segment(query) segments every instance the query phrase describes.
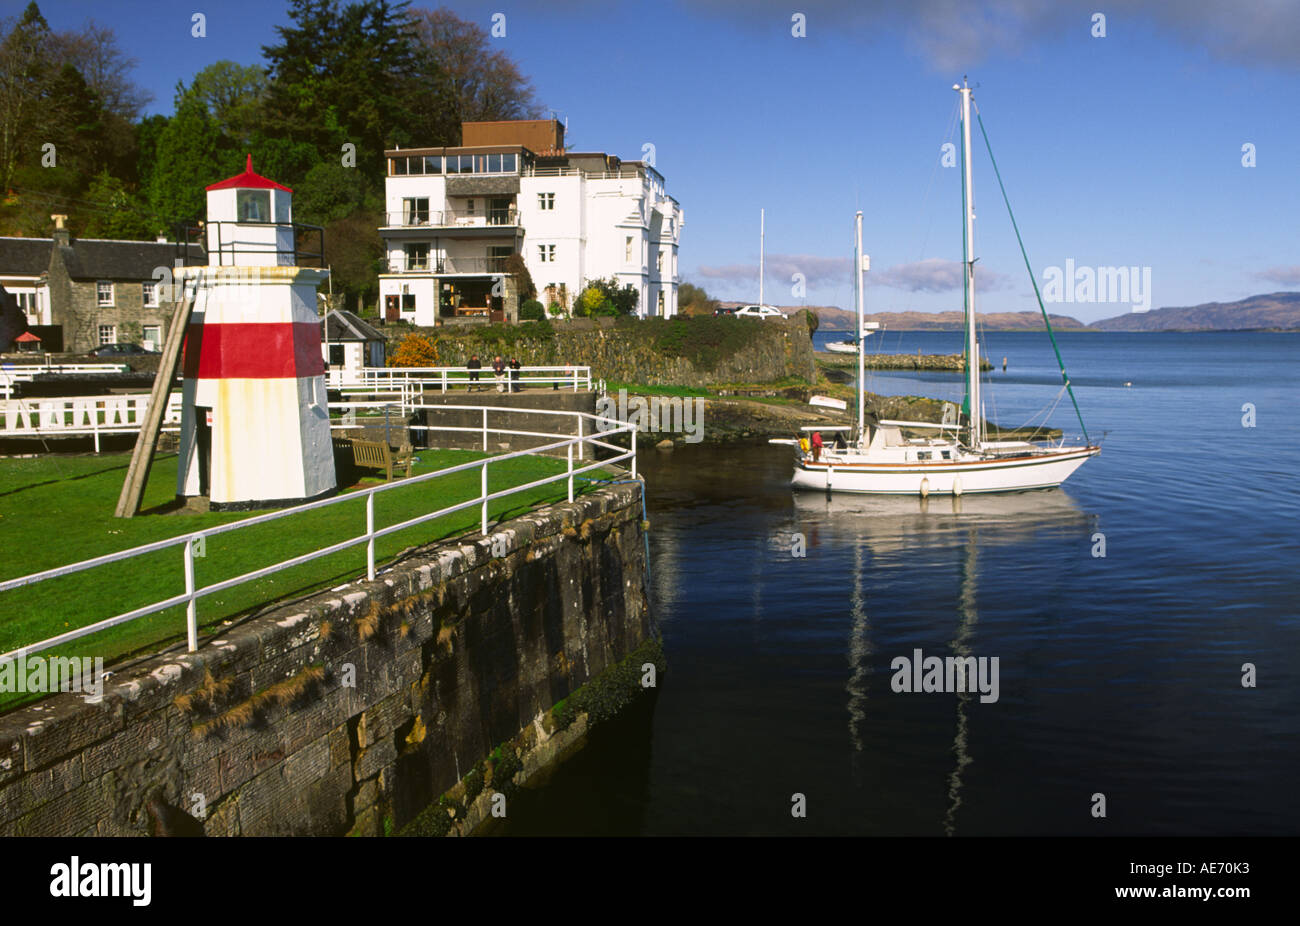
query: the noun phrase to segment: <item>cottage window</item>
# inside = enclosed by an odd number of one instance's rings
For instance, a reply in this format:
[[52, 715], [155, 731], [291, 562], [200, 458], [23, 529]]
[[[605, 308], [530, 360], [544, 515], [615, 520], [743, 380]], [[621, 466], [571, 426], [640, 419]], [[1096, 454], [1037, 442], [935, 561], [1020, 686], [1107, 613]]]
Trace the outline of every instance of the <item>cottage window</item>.
[[155, 281], [147, 281], [142, 283], [142, 302], [145, 307], [158, 307], [158, 293]]
[[116, 326], [112, 325], [100, 325], [98, 328], [98, 337], [99, 345], [106, 345], [116, 343], [117, 339], [116, 334]]
[[99, 281], [96, 285], [96, 291], [97, 305], [101, 307], [110, 307], [115, 304], [114, 295], [114, 283], [106, 281]]
[[555, 262], [555, 244], [544, 244], [539, 246], [539, 262]]
[[554, 200], [555, 193], [538, 193], [539, 209], [545, 211], [552, 211], [554, 208]]
[[161, 344], [161, 326], [155, 325], [144, 325], [142, 328], [142, 340], [153, 349], [157, 350]]

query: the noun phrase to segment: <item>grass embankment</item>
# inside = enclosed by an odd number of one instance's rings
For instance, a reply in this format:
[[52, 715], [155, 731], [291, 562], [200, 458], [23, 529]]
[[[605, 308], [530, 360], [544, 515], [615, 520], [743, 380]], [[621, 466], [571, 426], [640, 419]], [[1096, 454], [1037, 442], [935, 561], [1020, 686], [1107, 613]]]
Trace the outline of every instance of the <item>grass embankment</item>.
[[[139, 515], [131, 520], [112, 516], [130, 458], [126, 453], [91, 457], [44, 457], [0, 460], [0, 530], [6, 554], [0, 564], [0, 578], [9, 579], [250, 517], [256, 513], [172, 511], [178, 458], [170, 454], [155, 461]], [[0, 593], [0, 652], [6, 652], [184, 592], [181, 546]], [[365, 531], [365, 500], [359, 496], [332, 506], [207, 539], [204, 557], [195, 559], [195, 584], [201, 587], [354, 537]], [[266, 604], [347, 582], [365, 574], [365, 544], [199, 599], [197, 608], [201, 627], [211, 627]], [[58, 646], [42, 655], [104, 657], [105, 664], [185, 637], [184, 607], [176, 607]], [[375, 499], [375, 527], [382, 527], [479, 496], [480, 476], [477, 469], [379, 493]], [[475, 507], [376, 540], [376, 563], [390, 561], [409, 548], [476, 529], [480, 511]], [[564, 461], [541, 457], [520, 457], [489, 467], [489, 492], [565, 471]], [[489, 503], [493, 520], [515, 516], [533, 506], [565, 499], [567, 486], [561, 481]], [[417, 475], [487, 456], [475, 451], [418, 451]], [[344, 489], [348, 493], [384, 482], [370, 477]], [[0, 694], [0, 707], [14, 707], [14, 695]], [[575, 491], [590, 484], [576, 481]]]

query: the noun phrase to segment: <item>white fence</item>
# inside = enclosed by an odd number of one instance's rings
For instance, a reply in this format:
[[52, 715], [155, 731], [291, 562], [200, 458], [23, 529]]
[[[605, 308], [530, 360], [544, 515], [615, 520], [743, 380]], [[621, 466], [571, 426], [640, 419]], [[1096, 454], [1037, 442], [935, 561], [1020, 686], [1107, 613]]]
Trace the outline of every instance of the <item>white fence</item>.
[[[138, 432], [144, 420], [150, 400], [149, 394], [130, 394], [126, 395], [10, 399], [0, 400], [0, 437], [93, 436], [95, 451], [100, 452], [100, 435]], [[164, 430], [178, 430], [181, 420], [181, 392], [174, 392], [169, 395], [168, 407], [164, 417]]]
[[131, 371], [127, 364], [25, 364], [4, 363], [0, 365], [0, 398], [7, 399], [12, 398], [15, 382], [32, 382], [37, 374], [78, 374], [121, 373]]
[[[491, 369], [489, 356], [480, 370], [472, 370], [467, 367], [366, 367], [360, 370], [332, 369], [328, 372], [327, 383], [329, 387], [365, 386], [379, 388], [391, 388], [405, 385], [420, 388], [437, 388], [444, 393], [450, 388], [475, 385], [495, 387], [495, 375]], [[566, 365], [562, 366], [526, 366], [514, 372], [516, 386], [550, 386], [574, 390], [591, 389], [591, 367]], [[477, 382], [470, 380], [470, 374], [480, 374]], [[506, 380], [512, 371], [507, 370]]]
[[[367, 553], [366, 579], [373, 580], [376, 574], [375, 539], [457, 512], [479, 507], [481, 535], [489, 535], [489, 503], [527, 490], [566, 480], [569, 502], [574, 498], [574, 478], [586, 472], [628, 461], [631, 477], [636, 479], [636, 429], [624, 423], [587, 413], [478, 406], [455, 406], [484, 412], [484, 443], [487, 433], [552, 438], [551, 442], [528, 450], [506, 453], [358, 491], [135, 547], [130, 549], [0, 582], [0, 593], [114, 563], [121, 563], [153, 552], [180, 547], [182, 555], [178, 568], [184, 573], [185, 592], [58, 635], [0, 655], [0, 660], [16, 659], [19, 654], [41, 651], [172, 607], [186, 605], [188, 651], [196, 651], [198, 643], [197, 602], [203, 597], [280, 572], [328, 555], [365, 544]], [[194, 569], [195, 548], [206, 549], [206, 539], [268, 522], [292, 518], [303, 513], [353, 501], [365, 498], [365, 532], [346, 540], [231, 578], [197, 588]], [[478, 496], [382, 528], [375, 525], [374, 497], [380, 493], [429, 482], [450, 474], [478, 469], [481, 475]], [[567, 459], [566, 472], [492, 492], [488, 490], [489, 468], [507, 460], [549, 452], [563, 450]], [[487, 413], [499, 414], [554, 415], [565, 419], [577, 417], [580, 436], [487, 427]], [[581, 462], [586, 448], [594, 460], [600, 449], [610, 453], [605, 459], [575, 467], [575, 454]], [[624, 449], [606, 439], [622, 434], [630, 435], [630, 449]], [[442, 493], [430, 491], [429, 500], [442, 500]], [[446, 428], [453, 431], [479, 430], [475, 428]], [[585, 433], [584, 422], [590, 425], [590, 433]]]

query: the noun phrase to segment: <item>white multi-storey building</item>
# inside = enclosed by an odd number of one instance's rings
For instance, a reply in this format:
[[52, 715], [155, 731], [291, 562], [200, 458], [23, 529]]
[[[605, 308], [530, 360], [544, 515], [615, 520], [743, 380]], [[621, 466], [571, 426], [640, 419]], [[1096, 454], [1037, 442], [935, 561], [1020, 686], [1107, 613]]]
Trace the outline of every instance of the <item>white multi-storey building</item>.
[[587, 282], [613, 277], [638, 293], [637, 314], [668, 317], [677, 313], [678, 245], [684, 212], [666, 191], [663, 177], [650, 165], [601, 153], [571, 153], [564, 150], [564, 127], [556, 120], [463, 123], [461, 147], [387, 150], [386, 217], [380, 229], [388, 267], [380, 276], [380, 292], [385, 318], [427, 326], [476, 320], [515, 321], [518, 301], [510, 257], [521, 255], [544, 306], [556, 302], [567, 310]]

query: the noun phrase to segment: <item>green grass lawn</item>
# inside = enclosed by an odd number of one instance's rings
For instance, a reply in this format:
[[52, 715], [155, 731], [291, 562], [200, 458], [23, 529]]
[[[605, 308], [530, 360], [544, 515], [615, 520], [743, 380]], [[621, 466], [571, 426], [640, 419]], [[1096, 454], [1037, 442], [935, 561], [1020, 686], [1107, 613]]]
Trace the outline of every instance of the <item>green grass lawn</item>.
[[[130, 454], [98, 455], [0, 459], [0, 531], [5, 555], [0, 563], [0, 579], [8, 579], [250, 517], [252, 513], [201, 513], [167, 510], [175, 494], [177, 458], [171, 454], [155, 460], [139, 517], [119, 520], [112, 515], [125, 476]], [[182, 546], [0, 593], [0, 653], [184, 592]], [[195, 559], [195, 578], [198, 588], [357, 536], [365, 531], [365, 500], [360, 496], [326, 508], [208, 538], [204, 557]], [[365, 544], [360, 545], [200, 599], [197, 605], [200, 627], [210, 627], [271, 602], [365, 577]], [[106, 664], [185, 637], [184, 606], [133, 620], [43, 652], [47, 656], [102, 656]], [[480, 472], [476, 469], [382, 492], [375, 497], [375, 522], [377, 529], [479, 496]], [[479, 529], [478, 506], [376, 540], [376, 566], [391, 560], [405, 549]], [[529, 455], [489, 466], [489, 492], [565, 471], [565, 461]], [[563, 480], [489, 503], [492, 520], [510, 518], [536, 505], [566, 499], [566, 484]], [[417, 451], [416, 475], [489, 456], [475, 451]], [[32, 697], [0, 693], [0, 710]], [[347, 487], [345, 493], [383, 483], [382, 477]], [[575, 479], [575, 493], [591, 484]], [[587, 477], [608, 475], [597, 469]]]

